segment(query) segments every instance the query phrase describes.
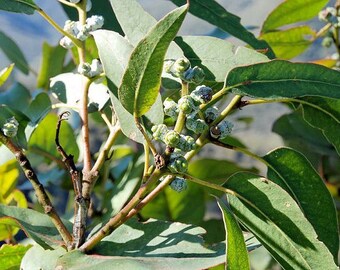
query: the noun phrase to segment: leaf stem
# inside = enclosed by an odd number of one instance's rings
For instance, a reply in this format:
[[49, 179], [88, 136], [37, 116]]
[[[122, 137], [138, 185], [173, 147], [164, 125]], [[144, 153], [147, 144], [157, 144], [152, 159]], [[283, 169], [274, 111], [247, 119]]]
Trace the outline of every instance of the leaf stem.
[[51, 219], [53, 223], [63, 239], [66, 246], [69, 250], [72, 246], [72, 237], [53, 206], [43, 186], [40, 182], [29, 161], [26, 156], [20, 148], [16, 145], [7, 137], [0, 130], [0, 141], [14, 154], [26, 177], [32, 185], [39, 203], [43, 206], [44, 211]]
[[235, 107], [237, 105], [238, 105], [242, 97], [243, 96], [237, 95], [230, 101], [230, 102], [227, 107], [223, 110], [217, 118], [212, 122], [210, 126], [216, 125], [217, 124], [223, 120]]
[[[186, 115], [181, 111], [180, 111], [175, 125], [174, 130], [178, 132], [178, 133], [182, 133], [181, 132], [185, 124]], [[182, 82], [181, 97], [182, 97], [189, 94], [188, 85], [188, 83], [183, 81]]]
[[134, 119], [137, 127], [143, 135], [146, 143], [150, 149], [153, 155], [156, 156], [158, 154], [156, 149], [154, 145], [146, 132], [144, 128], [141, 124], [138, 117], [135, 117]]

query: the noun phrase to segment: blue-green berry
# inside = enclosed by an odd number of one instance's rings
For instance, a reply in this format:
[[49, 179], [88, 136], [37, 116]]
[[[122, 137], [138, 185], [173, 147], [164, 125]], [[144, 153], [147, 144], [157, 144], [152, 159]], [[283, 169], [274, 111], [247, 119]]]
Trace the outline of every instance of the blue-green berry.
[[171, 68], [171, 74], [175, 77], [181, 77], [184, 73], [185, 72], [190, 68], [190, 61], [188, 59], [184, 58], [178, 58], [173, 64]]
[[195, 142], [195, 139], [190, 136], [186, 136], [182, 135], [180, 136], [180, 140], [176, 147], [177, 148], [184, 152], [188, 152], [195, 149], [197, 146]]
[[211, 127], [210, 132], [211, 136], [216, 139], [223, 139], [225, 138], [231, 133], [234, 126], [235, 125], [231, 122], [226, 120], [224, 120], [221, 122], [216, 126]]
[[187, 129], [192, 131], [197, 134], [201, 134], [202, 133], [208, 129], [208, 125], [206, 124], [204, 120], [200, 119], [190, 118], [192, 117], [186, 119], [186, 127]]
[[168, 132], [168, 129], [166, 125], [164, 124], [160, 124], [158, 125], [154, 125], [151, 129], [151, 130], [153, 133], [153, 138], [156, 140], [160, 141], [164, 141], [165, 137], [165, 136]]
[[177, 153], [172, 153], [170, 156], [169, 165], [168, 163], [168, 168], [171, 172], [176, 173], [184, 173], [187, 171], [188, 167], [188, 162], [183, 155], [181, 155]]
[[204, 116], [206, 123], [210, 124], [211, 123], [217, 118], [218, 114], [218, 108], [214, 106], [212, 107], [210, 107], [205, 110], [204, 115]]
[[175, 178], [170, 184], [170, 186], [174, 191], [181, 192], [187, 189], [187, 183], [185, 179], [180, 177], [175, 177]]
[[6, 120], [6, 123], [3, 125], [2, 130], [5, 136], [6, 135], [8, 137], [15, 137], [17, 134], [18, 129], [19, 125], [18, 121], [16, 120], [14, 116]]
[[189, 95], [184, 95], [186, 96], [181, 97], [178, 102], [178, 107], [183, 113], [187, 115], [198, 110], [198, 107], [195, 103], [193, 98]]
[[169, 116], [170, 117], [174, 120], [176, 120], [178, 116], [179, 112], [179, 110], [178, 106], [176, 102], [169, 98], [166, 98], [163, 103], [164, 107], [164, 111], [165, 115]]
[[176, 147], [180, 140], [180, 134], [177, 132], [173, 130], [169, 130], [171, 131], [168, 131], [164, 138], [164, 140], [165, 144], [171, 147]]
[[196, 88], [190, 95], [195, 101], [199, 103], [204, 104], [208, 102], [212, 99], [213, 92], [212, 88], [208, 87], [204, 85], [200, 85], [202, 86], [197, 86]]
[[199, 84], [203, 81], [205, 77], [205, 73], [204, 73], [203, 69], [197, 66], [190, 68], [183, 74], [182, 80], [183, 80], [190, 83]]

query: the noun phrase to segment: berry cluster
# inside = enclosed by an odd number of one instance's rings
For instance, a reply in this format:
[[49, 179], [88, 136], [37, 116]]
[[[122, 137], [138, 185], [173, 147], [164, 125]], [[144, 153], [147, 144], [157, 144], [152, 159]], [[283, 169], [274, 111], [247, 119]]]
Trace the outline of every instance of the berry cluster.
[[[101, 28], [103, 26], [104, 22], [104, 18], [101, 16], [94, 15], [86, 19], [86, 23], [87, 24], [83, 25], [78, 21], [74, 21], [68, 20], [66, 21], [63, 29], [65, 31], [73, 36], [79, 40], [82, 41], [86, 40], [89, 36], [91, 32]], [[74, 44], [70, 38], [66, 36], [64, 36], [59, 42], [61, 46], [67, 49], [68, 49], [72, 48]]]
[[16, 120], [14, 116], [6, 120], [6, 123], [3, 125], [2, 130], [4, 134], [8, 137], [15, 137], [17, 133], [19, 125], [18, 121]]

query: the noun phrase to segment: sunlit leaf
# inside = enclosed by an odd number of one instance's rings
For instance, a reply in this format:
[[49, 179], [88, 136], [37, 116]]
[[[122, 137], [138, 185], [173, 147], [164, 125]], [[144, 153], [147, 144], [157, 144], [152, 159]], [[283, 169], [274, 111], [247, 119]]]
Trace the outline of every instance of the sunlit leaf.
[[21, 261], [25, 254], [31, 247], [31, 245], [29, 245], [25, 246], [20, 244], [14, 245], [9, 245], [5, 244], [1, 246], [0, 251], [0, 270], [9, 270], [20, 269], [20, 265]]
[[14, 67], [14, 64], [10, 64], [9, 66], [5, 68], [0, 71], [0, 86], [4, 84], [10, 75]]

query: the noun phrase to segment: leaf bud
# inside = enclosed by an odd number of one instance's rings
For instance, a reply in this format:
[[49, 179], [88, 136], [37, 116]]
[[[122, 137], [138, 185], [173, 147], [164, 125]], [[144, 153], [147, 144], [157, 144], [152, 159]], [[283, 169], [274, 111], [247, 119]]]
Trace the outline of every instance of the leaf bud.
[[183, 77], [181, 77], [183, 80], [190, 83], [199, 84], [203, 81], [205, 77], [205, 73], [204, 73], [203, 69], [197, 66], [193, 67], [195, 68], [189, 68], [183, 75]]
[[181, 192], [187, 189], [187, 183], [185, 179], [180, 177], [175, 177], [175, 178], [170, 184], [170, 186], [174, 191]]
[[181, 111], [185, 114], [189, 114], [198, 110], [198, 106], [195, 105], [194, 100], [190, 95], [186, 95], [182, 97], [181, 97], [178, 102], [178, 106]]
[[167, 132], [164, 138], [164, 140], [165, 144], [171, 147], [176, 147], [180, 140], [180, 136], [179, 133], [173, 130], [171, 130]]
[[192, 131], [197, 134], [201, 134], [202, 133], [208, 129], [208, 125], [206, 124], [204, 120], [200, 119], [190, 118], [192, 117], [186, 119], [186, 128]]
[[16, 120], [14, 116], [6, 120], [5, 124], [3, 125], [2, 130], [5, 136], [10, 137], [15, 137], [17, 134], [18, 129], [19, 125], [18, 121]]
[[205, 110], [204, 115], [204, 116], [206, 123], [210, 124], [211, 123], [217, 118], [218, 114], [218, 108], [214, 106], [212, 107], [210, 107]]
[[153, 136], [155, 140], [164, 141], [165, 135], [167, 134], [168, 130], [167, 126], [164, 124], [160, 124], [158, 125], [154, 125], [151, 129], [152, 133], [153, 131]]
[[179, 110], [178, 106], [176, 102], [169, 98], [166, 98], [163, 103], [164, 107], [164, 111], [165, 115], [169, 116], [170, 117], [174, 120], [176, 120], [178, 116], [179, 112]]
[[200, 85], [202, 86], [197, 86], [196, 88], [190, 95], [195, 101], [199, 103], [204, 104], [208, 102], [212, 99], [213, 91], [211, 88], [204, 85]]
[[234, 126], [235, 125], [231, 122], [226, 120], [224, 120], [221, 122], [216, 126], [211, 127], [210, 130], [210, 134], [213, 138], [218, 139], [223, 139], [225, 138], [231, 133]]
[[169, 165], [168, 163], [168, 168], [171, 172], [176, 173], [184, 173], [187, 171], [188, 167], [188, 162], [183, 155], [181, 155], [177, 153], [172, 153], [170, 156]]

